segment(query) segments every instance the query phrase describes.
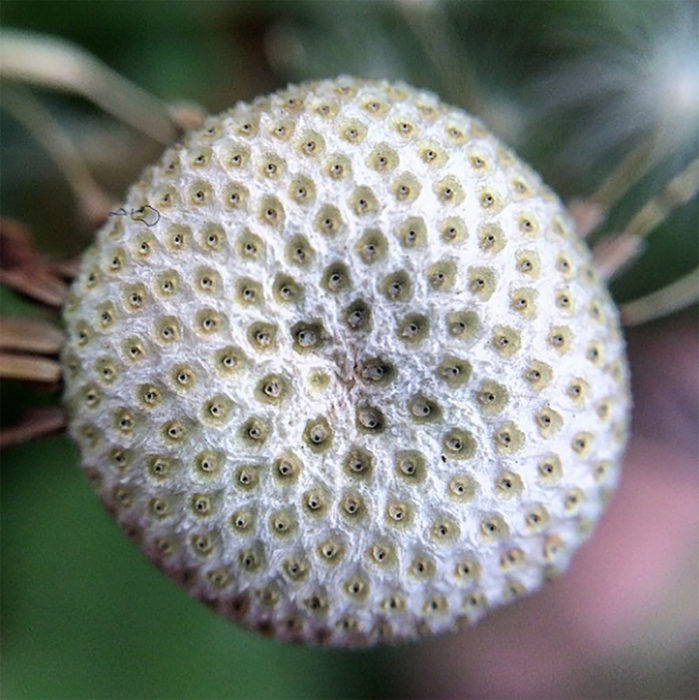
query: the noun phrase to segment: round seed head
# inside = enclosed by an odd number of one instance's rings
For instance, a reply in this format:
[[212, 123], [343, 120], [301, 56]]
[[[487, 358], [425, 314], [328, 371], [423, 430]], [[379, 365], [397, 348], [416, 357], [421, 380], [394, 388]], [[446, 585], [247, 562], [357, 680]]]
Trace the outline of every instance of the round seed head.
[[111, 512], [163, 571], [223, 614], [282, 638], [345, 645], [405, 639], [449, 630], [542, 585], [551, 570], [562, 571], [599, 516], [617, 480], [629, 416], [627, 371], [616, 311], [563, 207], [532, 171], [469, 115], [407, 85], [339, 79], [296, 86], [213, 117], [166, 152], [129, 190], [123, 209], [109, 219], [86, 255], [66, 312], [65, 397], [85, 471]]

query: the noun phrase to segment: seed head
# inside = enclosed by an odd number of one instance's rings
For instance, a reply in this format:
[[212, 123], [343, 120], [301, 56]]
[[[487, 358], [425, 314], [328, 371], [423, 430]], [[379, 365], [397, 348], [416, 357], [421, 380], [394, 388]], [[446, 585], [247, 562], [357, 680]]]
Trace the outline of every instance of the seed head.
[[70, 336], [64, 355], [66, 399], [85, 471], [115, 518], [165, 572], [214, 608], [254, 628], [288, 639], [357, 644], [440, 633], [534, 589], [560, 572], [596, 522], [616, 481], [628, 423], [627, 373], [617, 314], [563, 208], [538, 177], [470, 116], [406, 85], [341, 79], [296, 86], [211, 118], [143, 174], [86, 254], [64, 315]]

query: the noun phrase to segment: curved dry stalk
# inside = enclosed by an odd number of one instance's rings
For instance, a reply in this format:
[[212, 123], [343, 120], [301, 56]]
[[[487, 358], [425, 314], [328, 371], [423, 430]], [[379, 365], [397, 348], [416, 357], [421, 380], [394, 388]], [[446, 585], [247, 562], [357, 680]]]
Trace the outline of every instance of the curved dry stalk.
[[0, 349], [16, 352], [20, 352], [44, 354], [57, 354], [61, 351], [66, 335], [58, 328], [48, 321], [37, 318], [15, 317], [0, 316]]
[[0, 35], [0, 77], [79, 94], [92, 101], [103, 109], [159, 142], [167, 144], [176, 138], [178, 129], [166, 104], [126, 79], [77, 46], [51, 36], [29, 32], [4, 30]]
[[45, 108], [27, 91], [20, 88], [5, 88], [3, 90], [3, 106], [33, 137], [47, 152], [66, 180], [79, 204], [81, 210], [91, 225], [97, 225], [103, 221], [112, 207], [113, 200], [98, 184], [90, 172], [84, 160], [67, 133]]
[[681, 310], [699, 302], [699, 268], [695, 268], [693, 271], [670, 284], [652, 293], [628, 303], [623, 304], [620, 308], [622, 323], [627, 326], [633, 326], [645, 323]]
[[66, 283], [61, 277], [63, 271], [42, 257], [36, 249], [30, 231], [19, 222], [8, 219], [0, 219], [0, 282], [17, 291], [50, 307], [60, 308], [67, 298], [69, 289]]
[[7, 379], [15, 379], [53, 384], [58, 382], [61, 377], [61, 368], [58, 361], [29, 354], [17, 354], [0, 352], [0, 378]]
[[569, 207], [578, 225], [578, 232], [582, 237], [586, 237], [599, 229], [604, 224], [612, 207], [657, 163], [656, 136], [639, 144], [624, 157], [614, 170], [606, 177], [598, 188], [591, 194], [582, 198], [576, 198], [569, 203]]
[[597, 271], [601, 279], [607, 281], [621, 272], [630, 262], [638, 257], [645, 249], [645, 240], [622, 231], [622, 233], [611, 235], [602, 239], [594, 246], [592, 251]]
[[661, 224], [675, 209], [689, 201], [699, 190], [699, 157], [697, 157], [679, 174], [673, 178], [660, 194], [648, 200], [632, 218], [625, 228], [626, 232], [634, 236], [645, 237]]
[[585, 199], [596, 203], [606, 212], [627, 193], [629, 189], [647, 173], [657, 161], [656, 149], [657, 137], [655, 136], [639, 144], [626, 155], [617, 166], [604, 180], [594, 193]]
[[29, 269], [25, 268], [6, 269], [0, 266], [0, 283], [4, 284], [22, 294], [45, 304], [51, 307], [58, 308], [62, 307], [68, 297], [68, 285], [62, 280], [45, 270], [40, 268]]
[[47, 406], [45, 407], [37, 407], [30, 409], [19, 424], [6, 429], [0, 430], [0, 449], [36, 438], [64, 431], [67, 426], [67, 414], [64, 408], [59, 406]]
[[647, 200], [626, 225], [622, 234], [601, 240], [593, 249], [595, 260], [600, 264], [602, 277], [607, 280], [611, 280], [643, 251], [642, 240], [651, 233], [678, 208], [688, 202], [699, 190], [699, 157], [697, 157], [681, 172], [670, 181], [659, 194]]

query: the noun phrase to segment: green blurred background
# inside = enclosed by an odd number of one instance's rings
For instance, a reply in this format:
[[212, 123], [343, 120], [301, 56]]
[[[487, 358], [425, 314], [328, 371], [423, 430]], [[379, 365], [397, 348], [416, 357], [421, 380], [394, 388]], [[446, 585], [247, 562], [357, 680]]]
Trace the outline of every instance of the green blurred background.
[[[625, 154], [649, 138], [663, 116], [648, 91], [648, 62], [667, 45], [680, 42], [687, 30], [695, 43], [699, 6], [692, 2], [440, 2], [436, 0], [383, 2], [71, 2], [2, 0], [1, 26], [58, 35], [82, 46], [129, 79], [169, 102], [192, 101], [213, 112], [295, 81], [344, 73], [401, 80], [430, 89], [479, 116], [510, 144], [566, 199], [592, 193]], [[77, 453], [67, 439], [59, 436], [8, 449], [2, 454], [2, 696], [6, 698], [220, 698], [434, 697], [445, 682], [429, 675], [446, 673], [444, 664], [431, 665], [427, 655], [453, 654], [458, 642], [365, 651], [339, 651], [288, 646], [257, 637], [216, 616], [163, 578], [119, 531], [99, 505], [78, 468]], [[1, 213], [30, 225], [42, 251], [59, 256], [79, 254], [92, 235], [54, 165], [23, 127], [0, 108]], [[117, 198], [142, 167], [158, 153], [159, 146], [76, 97], [41, 90], [34, 94], [76, 140], [97, 178]], [[644, 255], [612, 287], [620, 302], [647, 293], [693, 269], [699, 261], [696, 233], [698, 210], [696, 196], [650, 235]], [[689, 697], [697, 692], [691, 648], [685, 646], [652, 677], [628, 671], [620, 682], [604, 658], [586, 662], [571, 675], [566, 692], [608, 697]], [[615, 231], [697, 153], [697, 124], [659, 139], [657, 162], [613, 208], [604, 231]], [[2, 388], [2, 425], [13, 425], [30, 405], [56, 402], [56, 397], [6, 381]], [[2, 288], [0, 302], [4, 314], [49, 314]], [[517, 618], [498, 613], [493, 624], [518, 645]], [[501, 690], [486, 685], [462, 692], [496, 697]]]

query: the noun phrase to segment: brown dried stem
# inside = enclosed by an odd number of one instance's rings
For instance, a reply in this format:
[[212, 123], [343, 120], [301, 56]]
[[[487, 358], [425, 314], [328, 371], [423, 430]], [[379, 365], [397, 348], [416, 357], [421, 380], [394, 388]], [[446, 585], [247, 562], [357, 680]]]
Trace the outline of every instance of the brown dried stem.
[[699, 302], [699, 268], [695, 268], [693, 271], [670, 284], [652, 293], [628, 303], [622, 305], [620, 309], [622, 322], [627, 326], [639, 325], [681, 310]]
[[59, 363], [55, 360], [28, 354], [19, 354], [0, 352], [0, 378], [7, 379], [14, 379], [53, 384], [57, 383], [61, 377], [61, 368]]
[[177, 129], [165, 104], [142, 89], [124, 78], [75, 45], [55, 37], [24, 31], [3, 31], [0, 37], [0, 77], [79, 94], [92, 101], [103, 109], [159, 142], [167, 144], [177, 137]]
[[[675, 210], [689, 201], [699, 190], [699, 158], [695, 158], [687, 167], [670, 181], [659, 194], [646, 201], [625, 227], [622, 234], [614, 238], [603, 239], [592, 249], [596, 261], [605, 261], [602, 276], [607, 280], [612, 279], [643, 251], [642, 240], [656, 229]], [[610, 246], [616, 254], [609, 257]]]
[[67, 426], [67, 415], [64, 409], [58, 405], [48, 407], [37, 407], [30, 409], [19, 424], [10, 428], [0, 430], [0, 449], [36, 438], [64, 431]]
[[640, 237], [645, 237], [654, 230], [676, 209], [689, 201], [699, 190], [699, 157], [693, 160], [683, 171], [673, 178], [660, 194], [647, 201], [643, 206], [632, 218], [625, 228], [626, 233]]
[[84, 160], [67, 133], [43, 106], [27, 90], [5, 87], [3, 91], [3, 106], [34, 138], [47, 152], [66, 180], [79, 204], [79, 208], [91, 226], [97, 226], [105, 220], [113, 204], [113, 200], [97, 183], [90, 172]]
[[41, 354], [57, 354], [61, 351], [65, 337], [62, 331], [51, 323], [41, 319], [33, 318], [0, 316], [0, 349], [16, 352], [29, 352]]
[[56, 274], [51, 263], [40, 256], [35, 247], [31, 234], [26, 227], [16, 221], [8, 219], [0, 219], [0, 282], [23, 294], [52, 307], [61, 308], [68, 295], [68, 285]]
[[602, 183], [594, 193], [587, 198], [602, 208], [604, 215], [618, 201], [625, 195], [628, 190], [646, 174], [656, 161], [655, 148], [657, 139], [653, 137], [639, 144], [628, 154]]

